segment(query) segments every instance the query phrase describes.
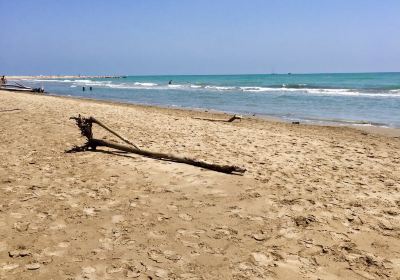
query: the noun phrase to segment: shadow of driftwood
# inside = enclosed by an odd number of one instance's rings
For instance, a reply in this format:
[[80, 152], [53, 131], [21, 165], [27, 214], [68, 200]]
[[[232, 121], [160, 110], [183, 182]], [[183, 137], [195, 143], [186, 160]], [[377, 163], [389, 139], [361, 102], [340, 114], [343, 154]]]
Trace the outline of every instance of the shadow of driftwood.
[[[131, 155], [131, 153], [122, 151], [112, 151], [100, 149], [97, 148], [96, 150], [88, 150], [91, 152], [101, 153], [118, 156], [121, 157], [135, 159], [139, 157], [135, 156], [137, 157]], [[152, 157], [150, 156], [140, 155], [140, 157], [150, 158], [153, 159], [168, 162], [180, 163], [184, 164], [186, 164], [181, 162], [172, 160], [173, 159], [164, 158]], [[240, 173], [230, 173], [230, 175], [244, 176]], [[203, 170], [207, 170], [207, 168], [202, 168]]]
[[97, 148], [96, 150], [90, 150], [90, 152], [95, 152], [107, 154], [123, 157], [128, 158], [137, 158], [137, 156], [132, 156], [132, 154], [127, 152], [121, 151], [112, 151], [100, 149]]
[[22, 109], [3, 109], [5, 110], [0, 110], [0, 113], [4, 112], [19, 111]]

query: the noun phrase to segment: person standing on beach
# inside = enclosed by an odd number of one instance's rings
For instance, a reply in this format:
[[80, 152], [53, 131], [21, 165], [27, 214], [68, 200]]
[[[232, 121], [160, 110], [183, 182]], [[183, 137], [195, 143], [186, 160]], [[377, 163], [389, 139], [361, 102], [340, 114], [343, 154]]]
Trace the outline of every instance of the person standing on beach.
[[4, 75], [3, 75], [0, 82], [0, 85], [5, 85], [7, 82], [7, 80]]

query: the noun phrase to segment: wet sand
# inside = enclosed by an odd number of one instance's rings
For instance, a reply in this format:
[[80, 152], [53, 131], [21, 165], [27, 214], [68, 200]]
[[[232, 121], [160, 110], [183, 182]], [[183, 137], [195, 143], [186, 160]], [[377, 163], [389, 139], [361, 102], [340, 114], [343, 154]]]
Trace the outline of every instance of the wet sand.
[[[159, 279], [398, 279], [400, 275], [400, 140], [392, 135], [382, 135], [345, 127], [298, 125], [252, 118], [230, 123], [207, 122], [192, 117], [229, 118], [223, 114], [132, 105], [20, 93], [0, 92], [0, 240], [0, 279]], [[240, 165], [248, 170], [244, 176], [227, 175], [187, 165], [146, 158], [136, 155], [116, 152], [105, 148], [94, 152], [66, 154], [65, 150], [84, 142], [70, 117], [80, 114], [96, 117], [144, 149], [188, 156], [214, 163]], [[112, 141], [116, 138], [95, 127], [95, 137]]]

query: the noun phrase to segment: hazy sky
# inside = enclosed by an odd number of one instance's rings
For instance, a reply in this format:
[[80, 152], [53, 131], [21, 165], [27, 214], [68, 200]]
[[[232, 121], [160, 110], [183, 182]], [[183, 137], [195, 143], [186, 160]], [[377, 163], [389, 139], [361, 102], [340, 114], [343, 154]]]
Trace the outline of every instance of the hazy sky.
[[400, 71], [400, 0], [394, 0], [192, 0], [78, 0], [0, 0], [0, 73], [11, 74], [203, 74], [311, 72], [355, 72]]

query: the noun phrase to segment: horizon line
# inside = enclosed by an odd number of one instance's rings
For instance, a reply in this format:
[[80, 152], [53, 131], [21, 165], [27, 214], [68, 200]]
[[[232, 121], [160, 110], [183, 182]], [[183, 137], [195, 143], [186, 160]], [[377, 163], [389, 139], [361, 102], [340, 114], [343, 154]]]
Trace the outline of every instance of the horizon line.
[[229, 76], [260, 75], [306, 75], [329, 74], [391, 74], [400, 73], [400, 71], [380, 71], [376, 72], [372, 71], [367, 71], [365, 72], [283, 72], [261, 73], [243, 73], [215, 74], [39, 74], [35, 75], [29, 74], [18, 74], [20, 75], [13, 74], [9, 74], [4, 76], [30, 76], [34, 77], [47, 76], [57, 76], [61, 77], [66, 76], [108, 76], [114, 77], [129, 76], [144, 76], [142, 77], [149, 76]]

